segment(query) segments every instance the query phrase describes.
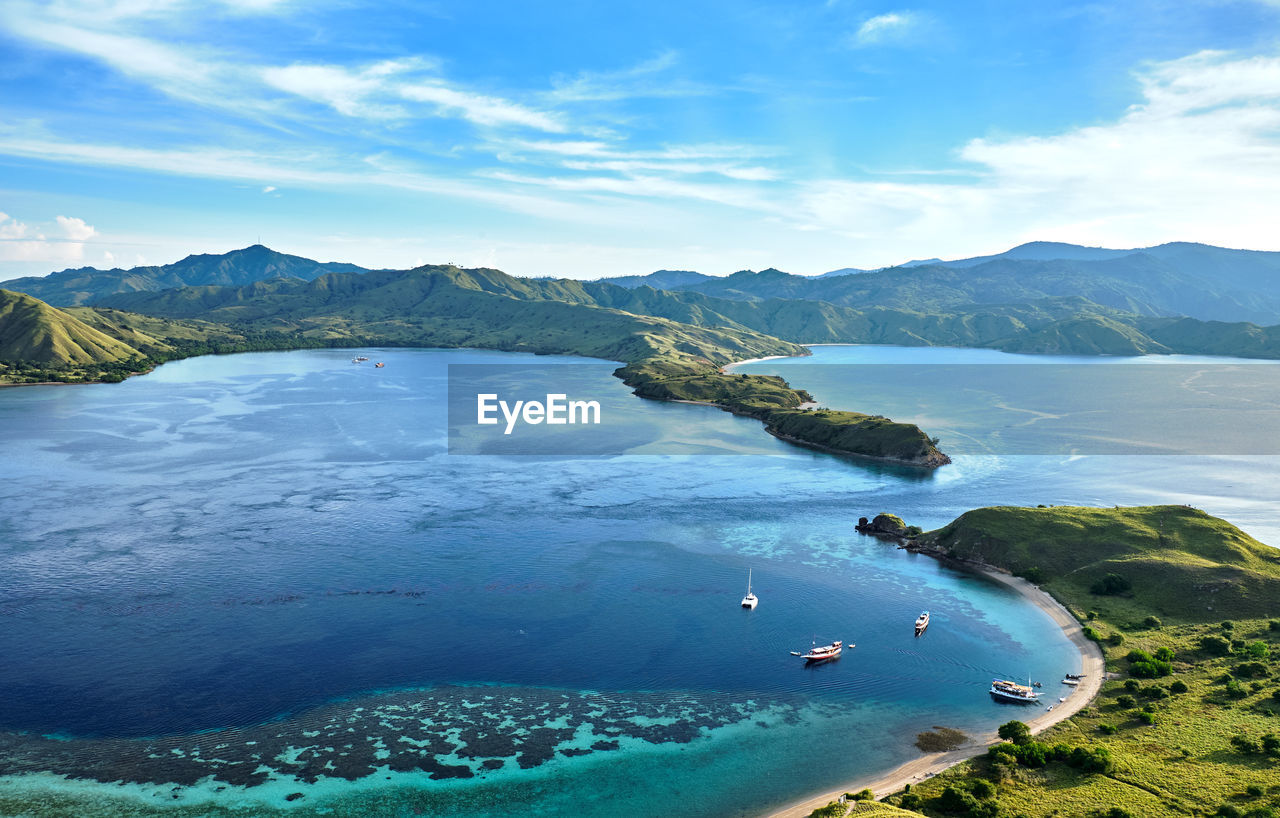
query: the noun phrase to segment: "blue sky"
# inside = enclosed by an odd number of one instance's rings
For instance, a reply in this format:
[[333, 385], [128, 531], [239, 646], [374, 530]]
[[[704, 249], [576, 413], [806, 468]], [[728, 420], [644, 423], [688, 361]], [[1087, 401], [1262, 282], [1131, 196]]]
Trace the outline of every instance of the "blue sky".
[[1036, 238], [1127, 248], [1180, 239], [1280, 251], [1280, 1], [1102, 3], [790, 1], [598, 3], [384, 2], [264, 0], [5, 0], [0, 5], [0, 279], [82, 265], [128, 267], [261, 243], [308, 257], [390, 267], [449, 262], [499, 267], [515, 274], [589, 278], [669, 268], [721, 273], [772, 266], [799, 273], [996, 252]]

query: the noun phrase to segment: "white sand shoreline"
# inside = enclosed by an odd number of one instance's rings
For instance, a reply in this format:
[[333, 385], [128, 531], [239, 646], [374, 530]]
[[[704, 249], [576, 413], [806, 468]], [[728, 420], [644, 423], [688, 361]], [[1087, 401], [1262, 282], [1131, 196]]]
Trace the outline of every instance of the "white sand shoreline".
[[[1081, 624], [1069, 611], [1046, 592], [1024, 579], [994, 570], [970, 568], [1011, 588], [1050, 616], [1080, 650], [1084, 677], [1079, 685], [1066, 695], [1066, 702], [1055, 703], [1052, 712], [1038, 708], [1036, 717], [1025, 720], [1033, 733], [1038, 733], [1068, 718], [1090, 703], [1098, 694], [1105, 676], [1105, 664], [1101, 650], [1097, 644], [1085, 638]], [[801, 818], [835, 800], [842, 794], [870, 788], [878, 799], [898, 791], [905, 786], [931, 777], [963, 761], [981, 754], [1000, 739], [992, 732], [974, 737], [965, 747], [950, 752], [926, 754], [886, 772], [868, 775], [833, 790], [805, 798], [769, 814], [769, 818]]]

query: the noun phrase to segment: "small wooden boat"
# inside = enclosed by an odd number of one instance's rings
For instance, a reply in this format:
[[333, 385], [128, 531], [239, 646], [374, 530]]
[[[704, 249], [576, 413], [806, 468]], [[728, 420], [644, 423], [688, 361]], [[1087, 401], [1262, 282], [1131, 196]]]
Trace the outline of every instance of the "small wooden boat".
[[1074, 686], [1078, 686], [1080, 682], [1078, 679], [1068, 676], [1063, 679], [1061, 683], [1065, 685]]
[[385, 364], [384, 362], [379, 362], [375, 363], [375, 368], [382, 368], [386, 365]]
[[923, 611], [915, 622], [914, 628], [915, 630], [915, 636], [919, 637], [928, 627], [930, 619], [930, 615], [928, 611]]
[[992, 683], [989, 692], [993, 698], [1002, 701], [1024, 704], [1036, 702], [1040, 694], [1036, 693], [1030, 681], [1025, 686], [1012, 681], [996, 679]]
[[797, 651], [792, 651], [791, 654], [805, 659], [807, 663], [813, 663], [822, 662], [838, 658], [842, 652], [843, 646], [843, 640], [837, 640], [828, 645], [822, 646], [817, 646], [815, 640], [809, 651], [804, 653]]

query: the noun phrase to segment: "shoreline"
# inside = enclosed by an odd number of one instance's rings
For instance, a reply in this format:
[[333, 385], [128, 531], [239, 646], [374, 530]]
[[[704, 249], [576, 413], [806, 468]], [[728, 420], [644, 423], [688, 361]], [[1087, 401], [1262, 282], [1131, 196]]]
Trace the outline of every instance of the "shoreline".
[[[1039, 716], [1024, 720], [1034, 735], [1070, 717], [1093, 701], [1099, 693], [1106, 674], [1104, 657], [1098, 645], [1084, 637], [1082, 624], [1060, 603], [1049, 594], [1027, 580], [989, 568], [965, 564], [965, 569], [1005, 585], [1044, 612], [1060, 626], [1068, 638], [1080, 650], [1082, 681], [1051, 711], [1039, 710]], [[868, 774], [839, 788], [804, 798], [767, 814], [769, 818], [803, 818], [816, 809], [838, 799], [842, 795], [870, 788], [878, 799], [901, 790], [906, 786], [931, 777], [964, 761], [982, 754], [990, 746], [1000, 741], [995, 731], [975, 736], [965, 746], [949, 752], [925, 754], [885, 772]]]

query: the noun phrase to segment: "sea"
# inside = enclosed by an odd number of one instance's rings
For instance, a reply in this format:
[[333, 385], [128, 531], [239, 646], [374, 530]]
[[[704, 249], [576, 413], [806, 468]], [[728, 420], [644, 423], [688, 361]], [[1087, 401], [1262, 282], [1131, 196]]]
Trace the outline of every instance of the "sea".
[[[826, 454], [774, 440], [757, 421], [703, 406], [637, 400], [600, 360], [469, 350], [393, 349], [313, 350], [197, 357], [116, 384], [5, 388], [0, 400], [0, 815], [224, 816], [756, 815], [918, 757], [915, 735], [941, 725], [977, 735], [1028, 711], [986, 695], [992, 677], [1041, 680], [1047, 702], [1068, 694], [1058, 680], [1081, 667], [1079, 654], [1048, 617], [1003, 586], [854, 531], [858, 518], [888, 511], [929, 530], [978, 505], [1188, 503], [1230, 520], [1265, 542], [1280, 544], [1280, 528], [1267, 493], [1278, 462], [1268, 434], [1275, 364], [1185, 357], [1080, 360], [949, 349], [815, 346], [811, 357], [747, 362], [733, 371], [781, 375], [825, 405], [919, 422], [955, 460], [934, 472]], [[600, 424], [480, 426], [469, 409], [481, 382], [495, 394], [561, 395], [599, 402]], [[1047, 390], [1104, 394], [1099, 382], [1161, 396], [1148, 407], [1067, 405]], [[1013, 395], [989, 380], [1013, 363], [1062, 369]], [[1200, 412], [1190, 430], [1227, 428], [1227, 435], [1173, 434], [1174, 421], [1131, 422], [1144, 412]], [[848, 645], [839, 660], [810, 666], [792, 653], [841, 638]], [[922, 609], [931, 611], [930, 628], [917, 639], [911, 626]], [[740, 608], [749, 573], [760, 606]]]

